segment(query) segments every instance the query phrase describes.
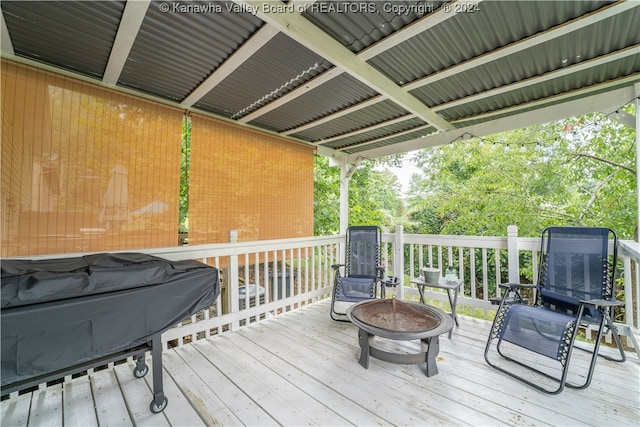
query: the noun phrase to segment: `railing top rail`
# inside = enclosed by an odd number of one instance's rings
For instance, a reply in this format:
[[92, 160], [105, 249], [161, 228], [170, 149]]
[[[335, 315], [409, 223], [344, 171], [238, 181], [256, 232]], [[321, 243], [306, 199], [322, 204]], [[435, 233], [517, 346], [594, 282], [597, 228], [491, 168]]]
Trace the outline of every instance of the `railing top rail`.
[[[465, 247], [482, 248], [503, 249], [507, 249], [507, 238], [495, 236], [471, 236], [449, 235], [419, 234], [408, 234], [403, 234], [403, 239], [404, 243], [413, 244], [427, 244], [439, 246], [448, 246]], [[383, 234], [383, 241], [393, 241], [393, 233]]]
[[[142, 252], [172, 260], [196, 259], [223, 256], [257, 253], [269, 251], [321, 246], [340, 243], [344, 241], [344, 235], [334, 235], [329, 236], [294, 238], [228, 243], [221, 243], [158, 248], [131, 249], [127, 250], [109, 251], [113, 253], [136, 252]], [[65, 253], [16, 257], [15, 258], [33, 259], [64, 258], [78, 257], [100, 252], [81, 252], [77, 253]]]
[[619, 254], [623, 256], [627, 256], [640, 262], [640, 242], [636, 242], [631, 240], [619, 240], [618, 244]]

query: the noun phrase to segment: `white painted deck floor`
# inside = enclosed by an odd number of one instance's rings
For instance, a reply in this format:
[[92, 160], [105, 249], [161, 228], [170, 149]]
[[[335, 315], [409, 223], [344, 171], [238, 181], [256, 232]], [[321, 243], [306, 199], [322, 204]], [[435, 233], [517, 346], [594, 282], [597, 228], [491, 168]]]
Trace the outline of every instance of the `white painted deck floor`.
[[[132, 376], [133, 362], [124, 364], [2, 402], [0, 425], [5, 426], [54, 426], [185, 425], [279, 425], [290, 426], [313, 425], [417, 425], [477, 425], [640, 426], [640, 362], [635, 354], [629, 354], [626, 363], [615, 363], [600, 358], [591, 387], [584, 390], [565, 389], [559, 396], [544, 395], [490, 368], [482, 358], [490, 323], [462, 316], [451, 340], [441, 336], [438, 360], [439, 374], [429, 378], [424, 375], [424, 365], [396, 365], [371, 358], [369, 370], [358, 364], [357, 328], [351, 324], [332, 321], [329, 317], [329, 305], [326, 300], [238, 330], [163, 353], [164, 389], [169, 400], [167, 408], [160, 415], [149, 412], [151, 374], [139, 380]], [[417, 347], [417, 343], [392, 342], [394, 347]]]

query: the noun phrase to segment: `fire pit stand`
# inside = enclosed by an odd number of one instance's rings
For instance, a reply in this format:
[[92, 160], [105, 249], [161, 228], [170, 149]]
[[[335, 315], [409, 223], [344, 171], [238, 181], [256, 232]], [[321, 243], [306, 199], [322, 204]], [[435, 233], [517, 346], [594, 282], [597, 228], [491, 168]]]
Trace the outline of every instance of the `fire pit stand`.
[[[361, 351], [359, 362], [364, 368], [368, 368], [370, 356], [390, 363], [407, 364], [426, 363], [426, 376], [430, 377], [438, 373], [436, 362], [436, 357], [439, 352], [439, 335], [448, 332], [453, 326], [453, 320], [450, 316], [438, 308], [418, 303], [388, 299], [378, 299], [361, 302], [353, 305], [347, 311], [348, 319], [359, 328], [358, 334]], [[421, 352], [410, 354], [393, 353], [371, 346], [370, 341], [375, 336], [395, 340], [420, 340]]]

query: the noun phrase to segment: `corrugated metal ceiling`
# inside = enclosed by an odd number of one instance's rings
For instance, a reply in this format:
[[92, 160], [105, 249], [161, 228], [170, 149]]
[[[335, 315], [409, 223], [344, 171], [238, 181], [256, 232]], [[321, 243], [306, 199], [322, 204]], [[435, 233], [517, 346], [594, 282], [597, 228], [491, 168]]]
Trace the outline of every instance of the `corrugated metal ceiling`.
[[239, 14], [226, 12], [226, 7], [219, 13], [204, 14], [190, 13], [162, 12], [159, 7], [152, 7], [148, 9], [119, 80], [119, 84], [176, 101], [182, 101], [204, 78], [210, 74], [259, 28], [263, 23], [251, 14]]
[[[282, 131], [287, 131], [337, 112], [375, 96], [376, 92], [350, 75], [344, 73], [294, 99], [250, 122], [258, 126], [263, 126]], [[292, 122], [295, 117], [309, 118], [304, 122]]]
[[108, 1], [93, 3], [77, 3], [66, 1], [50, 1], [37, 3], [28, 1], [1, 1], [1, 5], [3, 16], [10, 33], [15, 53], [19, 55], [93, 77], [99, 78], [103, 75], [125, 6], [125, 1]]
[[[283, 3], [276, 0], [185, 1], [141, 2], [148, 7], [129, 8], [125, 1], [2, 1], [2, 28], [10, 38], [2, 41], [3, 56], [46, 64], [98, 80], [107, 79], [105, 72], [118, 56], [127, 58], [117, 73], [117, 85], [190, 109], [225, 117], [343, 153], [362, 153], [419, 139], [438, 131], [451, 132], [518, 112], [527, 112], [619, 87], [631, 87], [640, 80], [640, 2], [570, 1], [332, 1], [324, 0]], [[139, 22], [132, 45], [118, 43], [116, 35], [133, 31], [121, 22]]]
[[[280, 33], [272, 39], [246, 61], [237, 67], [232, 74], [220, 83], [195, 105], [201, 108], [209, 108], [234, 118], [241, 118], [258, 108], [289, 92], [300, 84], [312, 78], [331, 67], [329, 62]], [[229, 110], [222, 113], [222, 109]]]

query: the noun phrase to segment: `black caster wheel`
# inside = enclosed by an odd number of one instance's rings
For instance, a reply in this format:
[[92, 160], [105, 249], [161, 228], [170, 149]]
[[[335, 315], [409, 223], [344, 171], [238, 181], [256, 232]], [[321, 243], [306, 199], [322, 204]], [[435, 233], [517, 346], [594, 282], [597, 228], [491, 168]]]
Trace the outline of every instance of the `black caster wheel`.
[[148, 373], [149, 369], [147, 365], [145, 364], [142, 369], [143, 370], [138, 370], [138, 367], [134, 368], [133, 373], [136, 378], [141, 378], [145, 376]]
[[162, 412], [166, 407], [168, 403], [168, 398], [165, 396], [162, 401], [160, 405], [156, 405], [155, 400], [155, 399], [151, 401], [150, 408], [151, 412], [155, 414]]

